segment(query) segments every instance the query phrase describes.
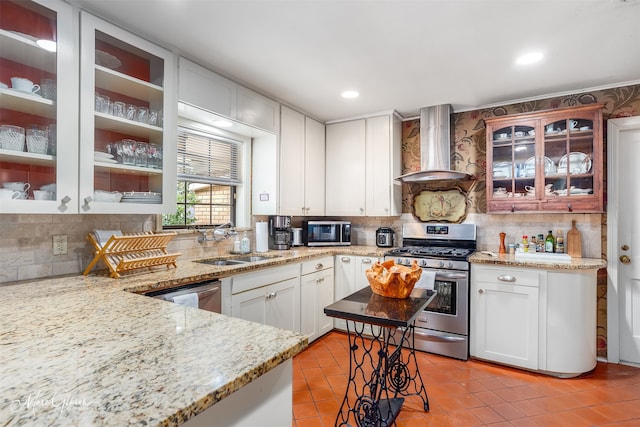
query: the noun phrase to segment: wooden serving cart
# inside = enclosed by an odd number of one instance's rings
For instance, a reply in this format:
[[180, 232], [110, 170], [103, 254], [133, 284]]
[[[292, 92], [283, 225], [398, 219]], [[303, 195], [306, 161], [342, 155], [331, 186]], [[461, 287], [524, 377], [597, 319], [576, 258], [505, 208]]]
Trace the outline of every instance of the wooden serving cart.
[[89, 233], [87, 238], [95, 248], [95, 256], [82, 274], [87, 275], [100, 260], [104, 261], [111, 273], [111, 277], [116, 278], [120, 277], [121, 273], [137, 269], [166, 265], [168, 269], [172, 266], [176, 268], [176, 259], [182, 253], [167, 253], [166, 246], [177, 233], [157, 233], [147, 232], [145, 233], [137, 233], [118, 236], [112, 235], [104, 245], [100, 244], [93, 233]]

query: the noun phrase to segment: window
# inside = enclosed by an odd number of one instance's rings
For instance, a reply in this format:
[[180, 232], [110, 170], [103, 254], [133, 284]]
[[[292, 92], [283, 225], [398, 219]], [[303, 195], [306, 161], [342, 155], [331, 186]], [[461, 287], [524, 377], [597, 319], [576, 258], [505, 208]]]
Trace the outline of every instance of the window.
[[175, 213], [163, 215], [163, 228], [185, 228], [191, 226], [207, 226], [224, 224], [228, 222], [235, 222], [236, 214], [236, 187], [242, 184], [240, 166], [240, 158], [242, 142], [206, 131], [207, 127], [194, 124], [190, 126], [182, 126], [178, 127], [177, 160], [177, 172], [178, 182], [177, 207]]

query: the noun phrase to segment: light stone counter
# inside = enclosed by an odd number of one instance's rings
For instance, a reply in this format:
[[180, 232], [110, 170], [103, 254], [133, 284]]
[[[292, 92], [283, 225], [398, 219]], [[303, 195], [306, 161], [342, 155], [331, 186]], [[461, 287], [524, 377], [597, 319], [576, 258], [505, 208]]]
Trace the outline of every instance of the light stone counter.
[[354, 246], [345, 248], [307, 249], [268, 252], [279, 257], [247, 265], [220, 267], [180, 260], [176, 269], [157, 268], [153, 271], [128, 275], [120, 279], [112, 279], [102, 275], [63, 277], [0, 286], [3, 304], [0, 319], [0, 422], [3, 426], [26, 425], [41, 426], [152, 425], [173, 426], [190, 419], [303, 350], [308, 340], [300, 334], [175, 304], [124, 291], [140, 291], [227, 276], [250, 270], [332, 254], [382, 256], [387, 249]]
[[469, 257], [469, 263], [500, 265], [521, 267], [528, 268], [538, 268], [548, 270], [585, 270], [605, 268], [607, 264], [606, 260], [595, 258], [572, 258], [570, 263], [557, 263], [551, 262], [523, 260], [517, 260], [513, 254], [497, 254], [493, 256], [486, 253], [476, 252]]

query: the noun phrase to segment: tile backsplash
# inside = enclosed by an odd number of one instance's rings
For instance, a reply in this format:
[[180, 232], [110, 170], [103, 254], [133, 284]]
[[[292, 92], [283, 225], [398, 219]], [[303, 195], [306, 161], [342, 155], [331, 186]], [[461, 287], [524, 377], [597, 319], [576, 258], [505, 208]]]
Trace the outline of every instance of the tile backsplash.
[[[0, 222], [0, 283], [27, 280], [69, 274], [81, 274], [93, 257], [93, 249], [85, 237], [95, 229], [119, 229], [126, 233], [155, 230], [156, 219], [155, 215], [35, 215], [1, 214]], [[465, 222], [478, 224], [478, 250], [498, 251], [500, 231], [507, 234], [507, 242], [519, 241], [523, 234], [544, 233], [551, 229], [555, 232], [561, 228], [565, 236], [570, 227], [572, 219], [577, 221], [577, 227], [582, 232], [583, 253], [584, 257], [601, 258], [605, 227], [601, 224], [602, 214], [505, 215], [469, 214]], [[339, 218], [352, 221], [352, 244], [359, 245], [375, 246], [375, 231], [379, 226], [393, 227], [396, 233], [395, 246], [401, 245], [402, 223], [416, 221], [410, 213], [397, 217], [353, 217]], [[198, 243], [196, 232], [180, 233], [173, 239], [168, 248], [170, 252], [179, 252], [183, 255], [179, 259], [186, 260], [226, 254], [232, 249], [233, 239], [217, 242]], [[67, 235], [68, 252], [64, 255], [53, 255], [53, 235]], [[293, 217], [291, 226], [301, 226], [302, 217]], [[255, 248], [255, 239], [251, 229], [248, 234], [252, 241], [252, 248]], [[264, 220], [268, 217], [255, 217], [253, 221]]]

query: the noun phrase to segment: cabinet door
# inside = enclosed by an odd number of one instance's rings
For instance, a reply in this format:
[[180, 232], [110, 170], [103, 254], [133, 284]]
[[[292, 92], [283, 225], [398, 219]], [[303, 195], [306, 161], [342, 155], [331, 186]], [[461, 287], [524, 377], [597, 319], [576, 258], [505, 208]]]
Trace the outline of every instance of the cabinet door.
[[357, 273], [354, 279], [354, 288], [352, 292], [354, 292], [364, 288], [370, 286], [368, 280], [366, 276], [366, 270], [372, 267], [375, 262], [380, 261], [380, 258], [374, 257], [369, 257], [357, 256], [356, 259], [356, 263], [358, 267]]
[[266, 324], [280, 328], [295, 331], [300, 331], [300, 280], [299, 277], [276, 283], [267, 287], [267, 304]]
[[538, 288], [534, 287], [484, 282], [473, 282], [471, 288], [471, 332], [470, 336], [471, 350], [471, 355], [475, 357], [530, 369], [538, 369], [538, 293]]
[[321, 216], [325, 215], [325, 125], [308, 117], [305, 117], [305, 138], [304, 171], [304, 215], [309, 216]]
[[235, 118], [237, 110], [238, 86], [236, 83], [184, 58], [180, 58], [179, 63], [179, 83], [178, 94], [179, 100], [184, 102], [230, 118]]
[[282, 105], [281, 114], [280, 155], [281, 159], [280, 164], [280, 213], [283, 215], [304, 215], [305, 205], [305, 163], [305, 119], [304, 115]]
[[365, 119], [331, 124], [326, 127], [326, 215], [349, 216], [365, 216]]
[[[72, 8], [68, 3], [56, 0], [37, 0], [16, 2], [0, 1], [0, 14], [3, 18], [0, 23], [0, 81], [9, 87], [0, 89], [0, 187], [1, 191], [0, 213], [77, 213], [78, 163], [78, 97], [79, 85], [77, 73], [77, 53], [74, 46], [74, 28]], [[41, 48], [36, 41], [48, 40], [55, 45], [54, 51]]]
[[[80, 211], [90, 213], [162, 213], [174, 211], [176, 200], [176, 135], [177, 99], [176, 61], [172, 53], [87, 13], [81, 12], [80, 135]], [[122, 198], [111, 198], [116, 191]]]
[[317, 311], [318, 304], [317, 299], [319, 272], [301, 276], [300, 293], [301, 298], [300, 309], [300, 332], [308, 337], [309, 343], [318, 338], [319, 325], [318, 325], [319, 317]]
[[277, 133], [279, 129], [280, 119], [280, 105], [276, 102], [258, 93], [244, 87], [238, 85], [237, 102], [237, 119], [242, 122], [273, 133]]
[[366, 119], [366, 198], [365, 207], [367, 216], [390, 216], [393, 181], [391, 165], [391, 159], [393, 159], [391, 130], [390, 119], [389, 115]]
[[266, 287], [262, 287], [237, 294], [232, 296], [231, 304], [232, 306], [232, 316], [246, 320], [264, 324], [267, 322], [267, 305], [268, 291]]
[[[334, 286], [335, 292], [334, 300], [337, 301], [349, 295], [355, 291], [355, 276], [357, 267], [356, 258], [355, 256], [345, 255], [336, 255], [334, 265]], [[335, 328], [346, 331], [346, 322], [342, 319], [334, 318], [333, 321]]]
[[316, 297], [317, 303], [315, 311], [318, 317], [318, 336], [321, 336], [327, 333], [333, 329], [333, 318], [329, 317], [324, 314], [324, 308], [334, 302], [334, 269], [328, 269], [318, 273], [319, 277], [318, 280]]

